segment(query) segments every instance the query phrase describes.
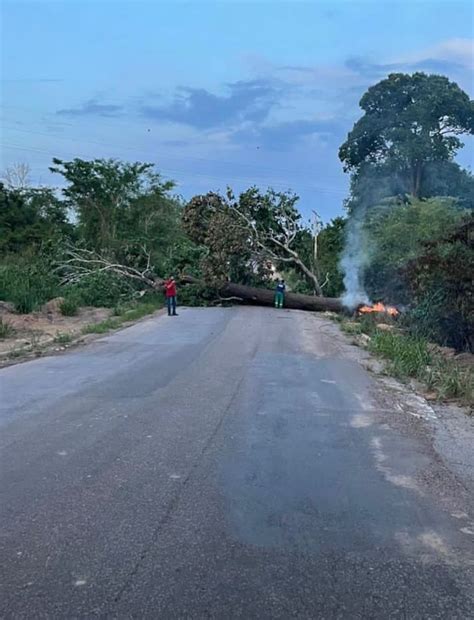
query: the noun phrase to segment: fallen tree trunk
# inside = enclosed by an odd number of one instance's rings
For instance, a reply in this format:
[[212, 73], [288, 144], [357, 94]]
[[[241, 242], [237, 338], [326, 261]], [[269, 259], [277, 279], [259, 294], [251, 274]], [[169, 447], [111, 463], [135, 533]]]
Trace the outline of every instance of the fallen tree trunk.
[[[230, 282], [226, 282], [217, 289], [221, 300], [235, 301], [254, 305], [267, 306], [273, 306], [275, 295], [274, 291], [270, 289], [253, 287]], [[285, 298], [284, 306], [289, 309], [295, 309], [309, 311], [323, 311], [342, 312], [344, 309], [341, 299], [300, 294], [286, 293]], [[191, 284], [205, 286], [204, 282], [192, 276], [182, 276], [179, 280], [180, 285]], [[161, 288], [162, 281], [156, 281], [155, 287]]]
[[[219, 290], [219, 294], [224, 298], [237, 298], [243, 302], [256, 305], [273, 306], [274, 302], [274, 291], [268, 289], [258, 288], [227, 282]], [[343, 311], [343, 305], [340, 299], [290, 293], [285, 294], [285, 308], [312, 311], [328, 311], [339, 312]]]

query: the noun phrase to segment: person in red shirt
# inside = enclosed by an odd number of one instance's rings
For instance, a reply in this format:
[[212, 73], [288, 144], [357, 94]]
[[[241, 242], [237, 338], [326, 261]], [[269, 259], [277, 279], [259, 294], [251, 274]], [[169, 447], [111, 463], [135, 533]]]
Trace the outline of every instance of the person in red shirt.
[[177, 294], [176, 287], [176, 283], [173, 277], [169, 277], [164, 283], [166, 300], [167, 301], [168, 315], [171, 316], [177, 316], [176, 309], [176, 298]]

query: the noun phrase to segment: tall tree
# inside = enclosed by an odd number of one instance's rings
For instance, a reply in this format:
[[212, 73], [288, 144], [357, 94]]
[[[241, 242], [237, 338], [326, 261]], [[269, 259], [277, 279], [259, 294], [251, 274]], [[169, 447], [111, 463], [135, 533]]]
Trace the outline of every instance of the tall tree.
[[364, 114], [355, 124], [338, 153], [346, 171], [357, 172], [366, 164], [382, 165], [388, 164], [403, 177], [410, 193], [415, 197], [422, 197], [424, 175], [427, 165], [431, 162], [450, 161], [461, 146], [460, 134], [474, 134], [474, 103], [458, 85], [443, 76], [417, 72], [412, 75], [395, 73], [368, 89], [359, 102]]
[[117, 239], [120, 220], [126, 213], [132, 203], [145, 194], [166, 192], [174, 186], [172, 181], [163, 182], [159, 174], [153, 171], [153, 163], [132, 163], [100, 159], [88, 161], [77, 158], [68, 162], [55, 158], [50, 170], [63, 176], [68, 183], [67, 187], [62, 190], [70, 206], [77, 214], [79, 225], [83, 238], [91, 247], [105, 251], [112, 249]]
[[48, 246], [54, 246], [60, 237], [71, 236], [74, 228], [67, 219], [67, 213], [66, 206], [55, 196], [54, 191], [48, 188], [10, 189], [0, 183], [0, 254], [20, 252], [29, 249], [37, 252], [40, 247], [43, 251]]

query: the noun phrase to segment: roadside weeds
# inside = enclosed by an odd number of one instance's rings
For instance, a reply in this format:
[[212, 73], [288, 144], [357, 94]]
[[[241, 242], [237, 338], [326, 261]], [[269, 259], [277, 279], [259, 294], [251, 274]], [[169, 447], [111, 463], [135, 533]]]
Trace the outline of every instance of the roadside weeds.
[[443, 352], [443, 348], [432, 344], [424, 339], [411, 336], [391, 322], [381, 323], [379, 318], [366, 316], [352, 319], [336, 315], [328, 317], [338, 323], [343, 332], [353, 337], [353, 343], [366, 349], [384, 361], [384, 373], [405, 382], [410, 382], [415, 391], [421, 392], [427, 400], [457, 402], [467, 408], [470, 414], [474, 414], [474, 375], [472, 366], [460, 364], [454, 356], [448, 357]]

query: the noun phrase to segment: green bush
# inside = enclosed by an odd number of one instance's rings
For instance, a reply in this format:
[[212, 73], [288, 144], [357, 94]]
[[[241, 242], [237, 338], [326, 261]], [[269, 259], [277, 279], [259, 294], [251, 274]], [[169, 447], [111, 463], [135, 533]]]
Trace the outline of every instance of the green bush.
[[442, 238], [457, 228], [463, 216], [463, 211], [457, 207], [454, 199], [438, 197], [425, 200], [411, 200], [405, 203], [389, 198], [369, 210], [364, 228], [364, 232], [370, 252], [364, 275], [364, 286], [371, 299], [382, 299], [387, 302], [407, 304], [413, 300], [413, 293], [405, 272], [408, 261], [417, 260], [425, 251], [425, 243], [443, 239]]
[[133, 298], [136, 290], [129, 282], [115, 274], [102, 272], [103, 273], [93, 273], [83, 278], [79, 283], [67, 287], [67, 291], [74, 296], [80, 299], [83, 305], [98, 307], [113, 307], [122, 302]]
[[415, 307], [408, 318], [411, 318], [411, 329], [416, 329], [426, 337], [459, 350], [469, 350], [474, 353], [474, 283], [472, 275], [474, 271], [474, 213], [463, 219], [455, 229], [442, 238], [425, 243], [419, 256], [406, 265], [405, 275], [410, 285], [412, 302]]
[[82, 331], [84, 333], [106, 333], [111, 330], [117, 329], [124, 323], [135, 321], [154, 312], [163, 306], [163, 299], [162, 295], [157, 294], [148, 296], [147, 301], [136, 302], [134, 305], [119, 305], [114, 308], [114, 316], [107, 319], [99, 323], [91, 324], [85, 326]]
[[77, 315], [79, 307], [79, 300], [77, 296], [70, 295], [61, 302], [59, 306], [60, 313], [64, 316], [73, 316]]
[[10, 323], [9, 323], [1, 318], [0, 319], [0, 339], [7, 338], [13, 335], [14, 334], [14, 330]]
[[14, 303], [16, 310], [21, 313], [28, 313], [39, 308], [40, 306], [58, 295], [59, 289], [59, 285], [58, 278], [53, 274], [48, 265], [40, 261], [29, 263], [20, 261], [16, 263], [8, 262], [0, 266], [0, 298]]
[[58, 332], [54, 338], [54, 342], [60, 344], [66, 344], [71, 342], [73, 338], [73, 335], [69, 333], [65, 332]]

